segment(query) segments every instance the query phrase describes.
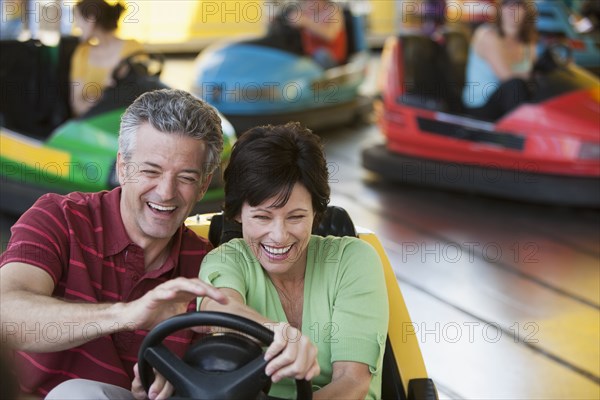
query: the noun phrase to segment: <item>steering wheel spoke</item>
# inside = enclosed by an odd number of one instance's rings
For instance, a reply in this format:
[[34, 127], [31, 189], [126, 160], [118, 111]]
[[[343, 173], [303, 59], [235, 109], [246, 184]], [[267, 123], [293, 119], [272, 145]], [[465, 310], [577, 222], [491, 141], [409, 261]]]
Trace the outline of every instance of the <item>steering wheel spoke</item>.
[[178, 395], [184, 398], [190, 397], [197, 398], [194, 395], [194, 389], [198, 386], [205, 386], [209, 381], [211, 377], [203, 377], [203, 375], [184, 362], [162, 344], [147, 348], [144, 353], [144, 356], [151, 366], [176, 388], [178, 389]]
[[236, 399], [245, 398], [245, 394], [252, 393], [256, 396], [264, 387], [270, 383], [270, 379], [265, 373], [265, 368], [268, 362], [264, 360], [263, 354], [238, 370], [230, 373], [228, 378], [229, 382], [227, 387], [223, 389], [224, 394], [227, 398]]

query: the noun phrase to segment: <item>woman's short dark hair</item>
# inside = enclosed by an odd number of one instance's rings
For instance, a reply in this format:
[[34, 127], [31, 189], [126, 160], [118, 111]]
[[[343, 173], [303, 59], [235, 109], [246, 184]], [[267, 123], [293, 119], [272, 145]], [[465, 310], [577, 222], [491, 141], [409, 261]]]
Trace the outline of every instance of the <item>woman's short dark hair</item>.
[[243, 204], [247, 201], [250, 206], [257, 206], [267, 200], [276, 197], [273, 207], [283, 207], [287, 202], [296, 183], [301, 183], [311, 195], [316, 227], [325, 212], [329, 203], [330, 189], [328, 182], [328, 170], [320, 138], [298, 123], [288, 123], [284, 125], [273, 126], [269, 125], [253, 128], [243, 133], [234, 145], [228, 165], [224, 173], [225, 191], [224, 216], [231, 221], [240, 215]]
[[501, 8], [504, 6], [511, 6], [515, 7], [521, 4], [525, 9], [525, 15], [523, 18], [523, 23], [518, 34], [518, 39], [523, 43], [534, 43], [537, 39], [537, 33], [536, 26], [537, 12], [535, 4], [530, 0], [502, 0], [497, 13], [496, 22], [496, 26], [501, 37], [504, 36], [504, 32], [502, 28], [502, 15]]
[[103, 0], [81, 0], [76, 6], [83, 17], [87, 20], [92, 20], [102, 29], [109, 32], [116, 30], [119, 19], [124, 9], [123, 5], [119, 3], [112, 5]]

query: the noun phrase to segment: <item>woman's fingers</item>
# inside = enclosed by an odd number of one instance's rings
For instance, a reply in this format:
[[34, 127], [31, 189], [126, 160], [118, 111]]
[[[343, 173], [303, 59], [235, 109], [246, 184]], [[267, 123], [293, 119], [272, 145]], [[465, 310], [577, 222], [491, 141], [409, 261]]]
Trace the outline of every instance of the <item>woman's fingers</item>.
[[315, 377], [319, 375], [320, 375], [320, 367], [315, 357], [315, 360], [313, 364], [306, 375], [305, 379], [307, 380], [311, 380]]
[[297, 329], [292, 327], [288, 324], [275, 324], [272, 328], [275, 334], [273, 343], [269, 347], [265, 355], [265, 359], [270, 361], [266, 368], [266, 374], [270, 376], [273, 382], [277, 382], [282, 379], [288, 377], [298, 379], [311, 379], [318, 374], [320, 370], [316, 359], [317, 349], [313, 343]]
[[268, 364], [267, 368], [273, 372], [271, 378], [275, 383], [284, 378], [303, 379], [310, 380], [321, 372], [316, 358], [317, 352], [316, 347], [309, 340], [305, 338], [292, 345], [290, 344], [280, 355], [276, 357]]
[[[272, 344], [270, 345], [265, 353], [265, 360], [269, 361], [270, 360], [284, 350], [287, 345], [287, 335], [284, 334], [283, 328], [281, 322], [276, 324], [267, 324], [266, 326], [270, 329], [274, 331], [274, 336]], [[284, 324], [288, 326], [290, 325]]]

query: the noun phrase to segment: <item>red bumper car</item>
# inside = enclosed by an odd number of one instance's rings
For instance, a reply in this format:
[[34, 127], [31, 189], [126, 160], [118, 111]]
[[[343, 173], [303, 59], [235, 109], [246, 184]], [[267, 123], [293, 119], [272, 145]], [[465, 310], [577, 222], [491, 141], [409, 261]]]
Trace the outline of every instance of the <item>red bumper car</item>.
[[363, 150], [363, 166], [387, 179], [404, 183], [425, 185], [533, 202], [600, 208], [600, 80], [569, 61], [567, 48], [549, 49], [539, 59], [531, 79], [535, 94], [533, 100], [516, 108], [512, 112], [493, 122], [478, 120], [465, 114], [460, 96], [465, 83], [464, 73], [468, 50], [467, 38], [455, 32], [446, 34], [444, 43], [440, 44], [422, 36], [402, 36], [388, 39], [382, 55], [382, 81], [381, 98], [376, 106], [378, 123], [386, 142]]

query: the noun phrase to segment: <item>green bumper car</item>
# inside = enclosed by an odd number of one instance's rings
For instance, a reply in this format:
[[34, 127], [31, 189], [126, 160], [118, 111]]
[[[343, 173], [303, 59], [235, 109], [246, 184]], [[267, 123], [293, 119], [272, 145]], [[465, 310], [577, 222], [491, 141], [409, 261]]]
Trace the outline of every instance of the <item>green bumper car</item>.
[[[115, 86], [105, 90], [98, 104], [82, 117], [74, 119], [69, 115], [68, 84], [70, 58], [77, 42], [75, 38], [64, 38], [57, 47], [45, 46], [36, 41], [19, 42], [14, 40], [0, 42], [0, 50], [7, 61], [0, 64], [0, 81], [2, 89], [0, 96], [0, 211], [19, 215], [32, 205], [39, 196], [49, 192], [66, 193], [77, 191], [89, 192], [110, 189], [118, 185], [115, 173], [115, 162], [117, 153], [120, 118], [125, 109], [136, 97], [145, 92], [166, 87], [159, 79], [162, 68], [162, 58], [140, 53], [122, 62], [129, 72], [118, 79]], [[221, 176], [217, 172], [209, 189], [194, 211], [214, 211], [223, 197]], [[224, 136], [223, 166], [227, 162], [235, 136], [233, 126], [221, 116]]]

